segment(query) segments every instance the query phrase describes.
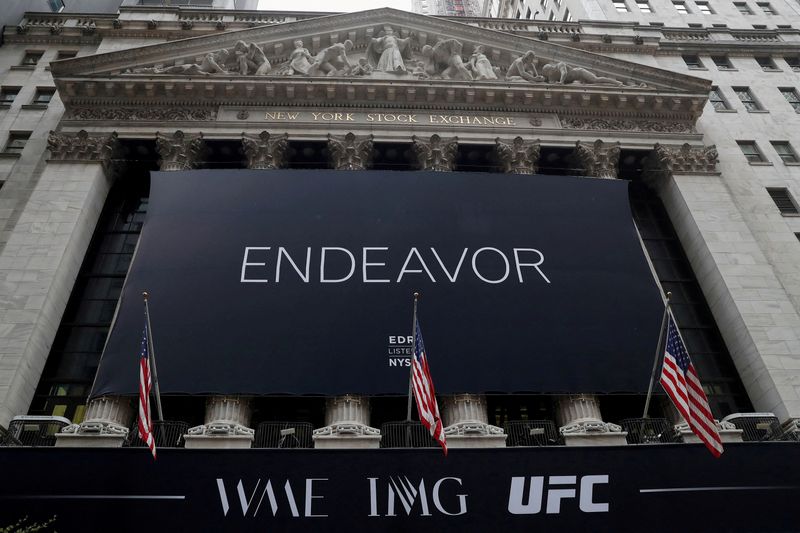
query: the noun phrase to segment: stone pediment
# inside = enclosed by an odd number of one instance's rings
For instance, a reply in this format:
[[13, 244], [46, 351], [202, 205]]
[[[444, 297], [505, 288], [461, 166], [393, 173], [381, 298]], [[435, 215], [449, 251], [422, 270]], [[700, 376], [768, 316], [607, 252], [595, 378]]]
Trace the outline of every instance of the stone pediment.
[[264, 26], [54, 62], [51, 70], [67, 108], [78, 105], [133, 104], [209, 105], [215, 102], [239, 105], [353, 105], [372, 102], [419, 107], [456, 106], [479, 109], [494, 108], [536, 110], [600, 108], [618, 115], [626, 111], [693, 120], [702, 110], [711, 82], [561, 45], [426, 16], [383, 8], [362, 12], [328, 16], [277, 25]]

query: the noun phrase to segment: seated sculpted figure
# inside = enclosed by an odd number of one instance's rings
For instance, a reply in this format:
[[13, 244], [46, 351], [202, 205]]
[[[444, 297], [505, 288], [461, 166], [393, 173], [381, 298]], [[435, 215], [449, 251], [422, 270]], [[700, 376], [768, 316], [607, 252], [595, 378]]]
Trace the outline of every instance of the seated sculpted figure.
[[347, 57], [347, 52], [351, 50], [353, 46], [352, 41], [347, 40], [343, 43], [337, 43], [322, 50], [318, 53], [308, 70], [308, 75], [312, 76], [319, 75], [333, 76], [338, 75], [343, 75], [349, 73], [353, 66], [349, 61]]
[[543, 73], [548, 82], [552, 83], [567, 84], [577, 82], [588, 84], [597, 84], [619, 86], [623, 85], [621, 81], [606, 77], [600, 77], [585, 69], [580, 67], [572, 67], [563, 62], [548, 64], [543, 67]]
[[473, 80], [472, 74], [466, 68], [461, 57], [462, 47], [462, 43], [454, 39], [444, 39], [437, 42], [433, 47], [426, 45], [422, 51], [423, 55], [427, 58], [426, 71], [430, 76], [439, 76], [444, 79]]
[[289, 60], [289, 66], [286, 73], [289, 75], [297, 74], [308, 75], [308, 71], [311, 66], [311, 62], [313, 61], [313, 57], [303, 45], [302, 40], [296, 40], [294, 43], [294, 49], [290, 55]]
[[404, 59], [410, 59], [411, 55], [411, 37], [403, 39], [396, 36], [393, 29], [389, 26], [386, 26], [380, 37], [371, 39], [366, 51], [366, 55], [369, 65], [376, 71], [403, 73], [407, 71], [404, 61]]
[[237, 41], [234, 47], [234, 58], [238, 72], [242, 75], [252, 74], [257, 76], [264, 75], [270, 70], [271, 66], [269, 61], [261, 48], [254, 43], [247, 43], [243, 41]]
[[483, 45], [478, 45], [474, 50], [468, 65], [473, 74], [473, 78], [476, 80], [496, 80], [497, 76], [494, 69], [484, 52], [485, 50]]
[[513, 81], [542, 82], [546, 79], [539, 75], [535, 65], [536, 61], [536, 57], [534, 51], [527, 51], [524, 55], [514, 60], [509, 67], [506, 73], [506, 81]]

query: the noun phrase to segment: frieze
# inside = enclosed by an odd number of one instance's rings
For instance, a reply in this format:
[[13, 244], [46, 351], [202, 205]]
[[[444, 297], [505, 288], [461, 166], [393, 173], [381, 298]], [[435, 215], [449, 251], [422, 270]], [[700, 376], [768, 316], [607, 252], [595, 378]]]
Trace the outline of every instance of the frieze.
[[101, 107], [77, 107], [69, 110], [66, 118], [70, 120], [108, 120], [131, 121], [209, 121], [215, 118], [216, 112], [211, 109], [178, 108], [114, 107], [105, 108]]
[[560, 120], [563, 127], [569, 129], [592, 130], [646, 132], [684, 134], [682, 133], [697, 133], [694, 125], [688, 122], [674, 121], [644, 120], [620, 119], [591, 119], [567, 117], [562, 117]]

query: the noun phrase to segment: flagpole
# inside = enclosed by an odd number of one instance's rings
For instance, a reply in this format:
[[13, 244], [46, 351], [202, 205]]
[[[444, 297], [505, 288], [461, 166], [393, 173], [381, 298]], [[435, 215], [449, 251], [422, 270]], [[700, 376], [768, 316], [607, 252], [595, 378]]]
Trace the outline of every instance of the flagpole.
[[147, 292], [142, 293], [144, 303], [146, 319], [146, 324], [148, 332], [147, 338], [148, 342], [149, 364], [150, 364], [154, 387], [158, 419], [158, 420], [164, 422], [163, 414], [161, 402], [159, 382], [158, 380], [153, 341], [152, 336], [152, 328], [150, 323], [150, 319], [148, 301], [149, 296]]
[[413, 374], [416, 343], [417, 304], [420, 295], [418, 292], [414, 292], [412, 328], [412, 347], [410, 364], [408, 393], [407, 412], [407, 416], [406, 420], [407, 424], [407, 444], [410, 448], [410, 440], [411, 430], [410, 432], [413, 395]]
[[671, 292], [666, 292], [666, 299], [665, 308], [658, 340], [652, 369], [650, 379], [644, 410], [643, 418], [648, 418], [648, 412], [657, 369], [659, 360], [662, 355], [661, 350], [662, 341], [663, 341], [666, 328], [670, 304]]

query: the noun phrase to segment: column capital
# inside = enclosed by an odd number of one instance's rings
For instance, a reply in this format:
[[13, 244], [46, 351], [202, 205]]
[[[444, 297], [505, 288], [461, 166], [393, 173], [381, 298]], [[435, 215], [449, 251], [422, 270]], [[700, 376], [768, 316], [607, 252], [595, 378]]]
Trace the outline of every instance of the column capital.
[[286, 153], [288, 148], [288, 134], [273, 136], [268, 131], [263, 131], [257, 135], [250, 135], [242, 132], [242, 141], [244, 151], [248, 160], [248, 168], [253, 169], [277, 169], [285, 166]]
[[694, 147], [687, 143], [680, 146], [670, 145], [663, 145], [656, 142], [652, 153], [647, 159], [645, 166], [645, 173], [651, 173], [655, 171], [660, 171], [671, 177], [675, 174], [717, 174], [716, 165], [718, 161], [718, 152], [715, 145]]
[[92, 399], [87, 406], [84, 422], [77, 424], [73, 424], [63, 428], [61, 432], [57, 434], [57, 447], [121, 447], [128, 436], [133, 413], [130, 398], [117, 396], [106, 396]]
[[314, 430], [313, 437], [316, 448], [378, 448], [380, 443], [380, 430], [369, 426], [370, 412], [370, 404], [369, 397], [355, 394], [349, 394], [326, 399], [326, 405], [325, 426]]
[[366, 170], [371, 164], [373, 152], [373, 135], [357, 136], [353, 132], [349, 132], [342, 136], [335, 136], [328, 133], [328, 148], [332, 165], [335, 170]]
[[495, 139], [496, 144], [495, 151], [502, 165], [505, 173], [522, 174], [535, 174], [538, 169], [538, 162], [541, 146], [539, 140], [531, 141], [525, 141], [522, 137], [518, 136], [509, 143], [502, 142], [500, 138]]
[[454, 168], [458, 145], [458, 137], [454, 137], [449, 139], [443, 139], [437, 134], [433, 134], [428, 141], [422, 140], [416, 136], [412, 136], [412, 147], [417, 159], [420, 170], [441, 171], [452, 171]]
[[583, 171], [583, 175], [594, 177], [613, 179], [618, 177], [618, 170], [620, 151], [620, 143], [605, 143], [599, 139], [591, 143], [580, 141], [576, 142], [574, 154], [574, 158]]
[[619, 425], [603, 421], [597, 396], [590, 394], [559, 396], [557, 402], [557, 411], [560, 427], [559, 431], [564, 436], [566, 445], [571, 446], [626, 444], [626, 434]]
[[51, 161], [72, 162], [100, 162], [106, 164], [110, 162], [112, 154], [118, 142], [118, 137], [116, 131], [109, 134], [90, 134], [83, 129], [76, 133], [50, 131], [47, 141]]
[[156, 135], [156, 145], [157, 151], [160, 157], [159, 166], [162, 171], [170, 171], [189, 170], [195, 168], [203, 148], [203, 140], [202, 133], [198, 134], [187, 134], [180, 130], [176, 130], [173, 134], [163, 134], [159, 132]]

